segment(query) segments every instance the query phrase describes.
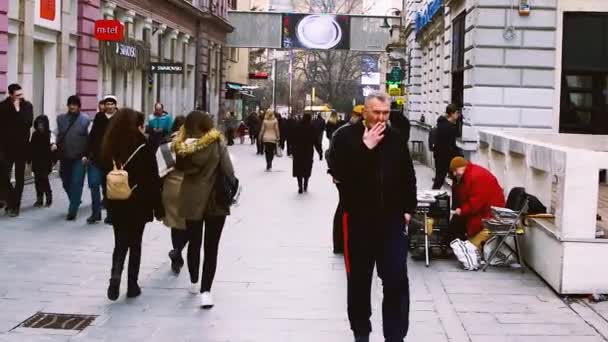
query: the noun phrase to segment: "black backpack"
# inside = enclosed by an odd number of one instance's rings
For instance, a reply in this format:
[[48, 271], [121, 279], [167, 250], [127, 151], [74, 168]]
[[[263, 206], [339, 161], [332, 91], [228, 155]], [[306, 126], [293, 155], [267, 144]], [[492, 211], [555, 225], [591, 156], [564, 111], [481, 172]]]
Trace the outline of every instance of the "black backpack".
[[433, 127], [430, 131], [429, 133], [428, 140], [428, 146], [430, 151], [434, 151], [437, 143], [437, 127]]

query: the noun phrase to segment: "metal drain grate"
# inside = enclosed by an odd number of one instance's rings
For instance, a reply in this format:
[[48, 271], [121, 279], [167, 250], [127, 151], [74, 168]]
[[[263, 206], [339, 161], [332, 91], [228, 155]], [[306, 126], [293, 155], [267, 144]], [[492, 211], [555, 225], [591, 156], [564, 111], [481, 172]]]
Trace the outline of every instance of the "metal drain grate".
[[73, 330], [82, 331], [92, 323], [97, 316], [92, 315], [48, 313], [38, 312], [23, 322], [17, 327], [26, 328], [55, 329], [64, 330]]

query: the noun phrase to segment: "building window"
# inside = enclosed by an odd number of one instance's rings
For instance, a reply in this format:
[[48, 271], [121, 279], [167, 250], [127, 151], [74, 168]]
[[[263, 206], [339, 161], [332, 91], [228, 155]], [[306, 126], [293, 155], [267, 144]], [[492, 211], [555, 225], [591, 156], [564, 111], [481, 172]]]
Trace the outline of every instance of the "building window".
[[[560, 122], [560, 132], [565, 133], [596, 134], [608, 134], [608, 15], [597, 13], [564, 13], [563, 50], [561, 85]], [[588, 37], [581, 41], [580, 37]]]
[[238, 9], [237, 8], [237, 0], [228, 0], [228, 8], [234, 10]]
[[[464, 75], [465, 67], [464, 63], [465, 41], [465, 26], [466, 12], [464, 12], [455, 18], [452, 24], [453, 31], [452, 38], [452, 85], [451, 102], [461, 108], [464, 106]], [[458, 137], [462, 136], [462, 116], [461, 116], [458, 124], [459, 130]]]

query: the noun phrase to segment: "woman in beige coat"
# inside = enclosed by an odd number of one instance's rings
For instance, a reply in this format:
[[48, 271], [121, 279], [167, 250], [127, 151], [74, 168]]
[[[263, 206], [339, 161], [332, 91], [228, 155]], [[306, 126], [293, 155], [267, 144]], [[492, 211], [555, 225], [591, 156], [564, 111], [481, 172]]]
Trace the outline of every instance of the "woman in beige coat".
[[276, 148], [278, 143], [280, 139], [280, 133], [278, 121], [275, 116], [274, 112], [268, 111], [265, 116], [264, 120], [261, 127], [260, 136], [260, 141], [263, 141], [266, 160], [266, 171], [272, 171], [272, 163], [276, 152]]
[[[219, 243], [226, 218], [230, 213], [230, 208], [221, 205], [215, 201], [215, 185], [219, 171], [230, 177], [234, 176], [234, 170], [222, 134], [214, 128], [213, 120], [209, 114], [198, 111], [194, 111], [187, 116], [185, 124], [175, 141], [175, 150], [177, 155], [176, 168], [184, 173], [184, 178], [179, 193], [178, 212], [185, 220], [188, 237], [188, 246], [187, 261], [192, 285], [190, 289], [192, 293], [201, 293], [201, 306], [206, 309], [213, 307], [213, 301], [210, 292], [217, 265], [217, 259]], [[198, 286], [199, 276], [200, 255], [203, 236], [204, 225], [204, 260], [200, 287]]]

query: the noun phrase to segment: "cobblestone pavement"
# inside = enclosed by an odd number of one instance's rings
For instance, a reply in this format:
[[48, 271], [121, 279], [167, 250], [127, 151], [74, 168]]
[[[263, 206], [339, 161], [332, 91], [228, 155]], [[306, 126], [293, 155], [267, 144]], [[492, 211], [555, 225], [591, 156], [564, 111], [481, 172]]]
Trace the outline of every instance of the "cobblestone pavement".
[[[104, 225], [85, 225], [90, 208], [83, 208], [78, 222], [64, 222], [66, 200], [56, 179], [53, 184], [58, 203], [51, 209], [30, 209], [33, 190], [28, 186], [23, 215], [16, 219], [0, 217], [0, 341], [182, 341], [229, 342], [298, 341], [340, 342], [352, 340], [346, 316], [345, 276], [343, 260], [331, 253], [331, 224], [337, 198], [335, 191], [325, 172], [325, 164], [316, 161], [309, 194], [298, 196], [289, 158], [277, 159], [273, 173], [264, 172], [264, 159], [255, 155], [252, 147], [238, 145], [231, 148], [244, 189], [240, 203], [228, 220], [221, 243], [218, 272], [213, 290], [217, 306], [211, 310], [200, 310], [197, 299], [186, 291], [189, 282], [186, 269], [177, 278], [170, 271], [167, 253], [170, 247], [169, 230], [158, 223], [148, 225], [145, 233], [140, 281], [143, 295], [133, 300], [124, 299], [124, 280], [120, 300], [112, 303], [105, 298], [113, 244], [112, 229]], [[429, 269], [419, 262], [409, 261], [412, 294], [411, 329], [407, 341], [443, 342], [447, 341], [536, 342], [604, 342], [600, 334], [551, 291], [534, 273], [492, 269], [486, 273], [461, 271], [454, 260], [433, 261]], [[14, 328], [37, 311], [99, 315], [92, 326], [77, 334], [67, 331]], [[372, 342], [382, 341], [379, 306], [382, 288], [376, 279], [373, 297], [374, 309]], [[417, 166], [419, 188], [431, 185], [430, 170]], [[84, 202], [89, 203], [88, 193], [84, 193]]]

